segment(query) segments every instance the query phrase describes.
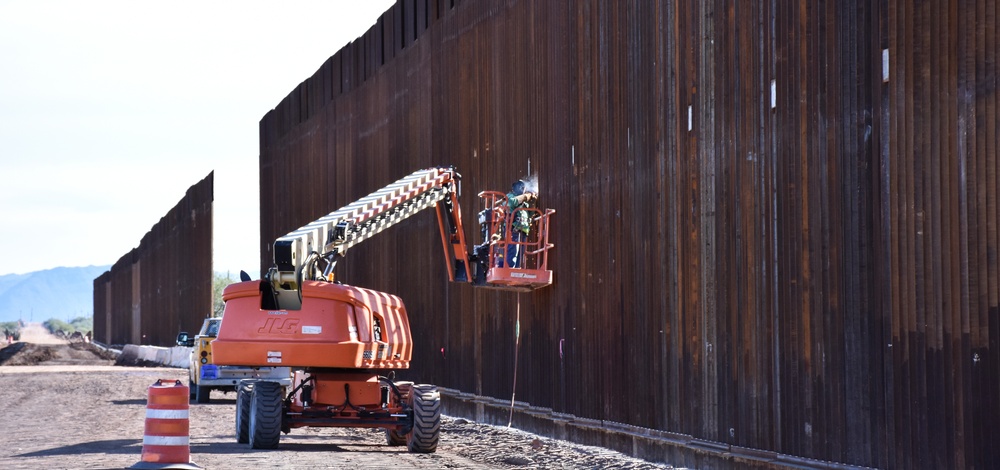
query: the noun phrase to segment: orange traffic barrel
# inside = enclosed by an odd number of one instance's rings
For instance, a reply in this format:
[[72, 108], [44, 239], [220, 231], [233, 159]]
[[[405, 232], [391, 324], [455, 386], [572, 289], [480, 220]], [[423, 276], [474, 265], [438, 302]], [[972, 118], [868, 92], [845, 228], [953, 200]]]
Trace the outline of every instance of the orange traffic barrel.
[[160, 380], [149, 386], [141, 461], [129, 468], [136, 469], [195, 469], [202, 468], [190, 462], [189, 427], [189, 387], [182, 384], [180, 380]]

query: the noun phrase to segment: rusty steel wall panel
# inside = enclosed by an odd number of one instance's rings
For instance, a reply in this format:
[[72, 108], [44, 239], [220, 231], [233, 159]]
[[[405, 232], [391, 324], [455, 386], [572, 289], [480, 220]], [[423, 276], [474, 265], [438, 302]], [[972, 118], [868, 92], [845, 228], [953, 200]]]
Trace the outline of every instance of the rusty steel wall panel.
[[139, 246], [118, 260], [111, 269], [94, 280], [94, 339], [107, 344], [139, 344], [161, 346], [173, 346], [177, 333], [181, 331], [195, 332], [212, 309], [212, 212], [214, 172], [189, 188], [185, 195], [141, 240]]
[[[543, 205], [557, 210], [552, 228], [554, 285], [530, 294], [500, 293], [447, 283], [433, 216], [421, 215], [352, 250], [336, 271], [342, 281], [391, 292], [405, 299], [416, 341], [410, 378], [508, 400], [517, 376], [516, 400], [576, 416], [678, 433], [721, 445], [832, 462], [888, 468], [987, 468], [1000, 466], [1000, 344], [998, 104], [998, 3], [988, 0], [770, 1], [457, 1], [400, 0], [361, 38], [338, 51], [303, 87], [331, 89], [321, 102], [292, 93], [261, 120], [261, 270], [270, 268], [272, 240], [419, 168], [453, 163], [463, 174], [463, 219], [474, 224], [478, 190], [505, 190], [516, 177], [538, 174]], [[519, 314], [521, 342], [513, 341]]]
[[887, 228], [892, 247], [883, 261], [893, 289], [887, 303], [891, 313], [891, 367], [896, 393], [886, 395], [887, 405], [894, 408], [894, 429], [900, 444], [894, 455], [897, 466], [997, 467], [1000, 435], [993, 424], [1000, 416], [1000, 373], [998, 286], [996, 253], [998, 209], [997, 151], [998, 59], [997, 46], [998, 8], [996, 2], [904, 3], [891, 5], [886, 32], [890, 54], [890, 75], [884, 88], [892, 104], [888, 113], [890, 148], [883, 156], [887, 169], [890, 219]]

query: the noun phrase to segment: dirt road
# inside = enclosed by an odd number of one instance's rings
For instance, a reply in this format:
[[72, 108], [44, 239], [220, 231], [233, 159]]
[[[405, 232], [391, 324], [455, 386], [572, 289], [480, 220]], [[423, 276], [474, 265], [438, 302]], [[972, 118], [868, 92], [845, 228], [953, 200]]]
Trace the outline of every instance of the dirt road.
[[55, 336], [51, 334], [39, 323], [27, 323], [21, 330], [20, 341], [35, 344], [68, 344], [68, 341]]
[[[141, 455], [147, 387], [158, 379], [185, 379], [186, 369], [116, 367], [95, 356], [91, 365], [75, 363], [8, 366], [0, 367], [0, 468], [48, 469], [63, 468], [124, 468], [137, 463]], [[549, 439], [522, 432], [445, 417], [438, 451], [433, 454], [410, 454], [402, 447], [386, 447], [382, 432], [372, 430], [303, 428], [282, 436], [277, 450], [252, 450], [246, 445], [236, 443], [233, 436], [234, 394], [213, 393], [213, 404], [190, 406], [191, 454], [193, 462], [206, 468], [460, 468], [481, 469], [504, 468], [603, 468], [636, 469], [671, 468], [629, 458], [616, 452]]]

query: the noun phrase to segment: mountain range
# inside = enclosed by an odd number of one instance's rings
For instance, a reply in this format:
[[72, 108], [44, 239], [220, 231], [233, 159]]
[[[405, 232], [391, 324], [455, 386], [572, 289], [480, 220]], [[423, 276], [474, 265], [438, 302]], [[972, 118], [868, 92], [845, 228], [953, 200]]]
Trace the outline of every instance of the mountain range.
[[61, 267], [24, 274], [16, 274], [0, 275], [0, 321], [15, 321], [19, 319], [26, 321], [41, 322], [54, 318], [68, 321], [77, 317], [93, 317], [93, 280], [109, 269], [111, 266], [87, 266], [85, 267]]

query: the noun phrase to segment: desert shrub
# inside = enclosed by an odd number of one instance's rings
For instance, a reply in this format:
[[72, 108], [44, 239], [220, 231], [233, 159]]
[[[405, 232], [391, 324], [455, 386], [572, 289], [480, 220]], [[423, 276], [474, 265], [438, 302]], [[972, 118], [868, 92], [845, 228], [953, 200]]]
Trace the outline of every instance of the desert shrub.
[[72, 331], [77, 331], [83, 334], [93, 330], [93, 317], [84, 317], [80, 316], [82, 317], [77, 317], [71, 320], [70, 323], [74, 330]]
[[43, 325], [50, 333], [55, 334], [59, 331], [63, 331], [64, 333], [69, 334], [76, 331], [72, 325], [62, 320], [53, 318], [43, 322]]

